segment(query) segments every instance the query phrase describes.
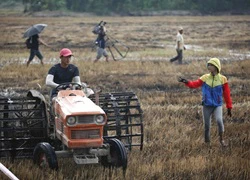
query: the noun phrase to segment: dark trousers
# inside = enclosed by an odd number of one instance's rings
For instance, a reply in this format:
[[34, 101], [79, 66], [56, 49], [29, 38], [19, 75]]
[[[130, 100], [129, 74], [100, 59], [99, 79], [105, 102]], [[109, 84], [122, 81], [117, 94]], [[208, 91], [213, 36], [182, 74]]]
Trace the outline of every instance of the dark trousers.
[[32, 61], [35, 56], [36, 56], [41, 60], [43, 60], [43, 57], [40, 51], [39, 50], [31, 49], [30, 48], [30, 53], [29, 60], [27, 61]]
[[174, 62], [174, 61], [178, 60], [178, 63], [181, 64], [182, 64], [183, 52], [183, 50], [176, 50], [177, 54], [177, 56], [171, 59], [170, 58], [170, 62]]

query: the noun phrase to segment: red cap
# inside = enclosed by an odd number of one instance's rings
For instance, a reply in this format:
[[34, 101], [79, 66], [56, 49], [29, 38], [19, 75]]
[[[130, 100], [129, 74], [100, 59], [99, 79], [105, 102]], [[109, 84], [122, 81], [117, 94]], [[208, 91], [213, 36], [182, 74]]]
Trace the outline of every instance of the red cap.
[[61, 49], [60, 54], [60, 58], [62, 56], [67, 57], [68, 56], [72, 56], [73, 55], [70, 49], [66, 48], [62, 48], [64, 49]]

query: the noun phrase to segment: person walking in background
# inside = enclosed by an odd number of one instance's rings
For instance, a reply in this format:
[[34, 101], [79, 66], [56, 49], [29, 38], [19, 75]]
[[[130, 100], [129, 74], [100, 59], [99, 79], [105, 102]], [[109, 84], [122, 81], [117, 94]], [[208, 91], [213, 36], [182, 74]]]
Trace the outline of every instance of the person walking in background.
[[176, 44], [175, 49], [176, 47], [177, 56], [171, 59], [170, 60], [171, 63], [177, 60], [178, 60], [178, 63], [181, 64], [182, 64], [183, 54], [183, 50], [186, 50], [184, 43], [183, 34], [182, 36], [183, 32], [183, 28], [181, 27], [180, 27], [177, 34], [176, 39]]
[[43, 56], [39, 50], [39, 44], [42, 44], [48, 47], [51, 47], [43, 41], [39, 36], [40, 35], [36, 34], [32, 36], [27, 40], [30, 42], [30, 54], [29, 58], [27, 62], [27, 68], [31, 62], [34, 58], [36, 55], [40, 60], [42, 65], [44, 64], [43, 61]]
[[94, 63], [97, 62], [103, 55], [106, 59], [106, 62], [110, 61], [108, 60], [109, 58], [108, 54], [105, 48], [106, 48], [106, 43], [105, 38], [107, 30], [106, 29], [105, 24], [106, 24], [105, 22], [102, 26], [100, 23], [100, 31], [98, 32], [98, 36], [95, 42], [97, 46], [97, 55], [95, 61], [94, 59]]
[[191, 88], [195, 88], [202, 87], [202, 102], [203, 108], [202, 113], [203, 111], [204, 129], [204, 135], [206, 143], [210, 143], [210, 131], [211, 117], [213, 113], [218, 126], [219, 137], [219, 141], [222, 146], [226, 146], [225, 142], [223, 138], [224, 131], [223, 114], [222, 112], [223, 96], [226, 103], [227, 112], [228, 116], [232, 117], [231, 116], [232, 102], [230, 94], [230, 89], [228, 83], [227, 78], [221, 74], [221, 67], [220, 60], [216, 58], [211, 58], [207, 63], [207, 69], [211, 72], [202, 76], [196, 81], [189, 81], [181, 77], [179, 77], [178, 81], [184, 83], [187, 87]]
[[66, 48], [62, 48], [64, 49], [61, 49], [60, 54], [61, 63], [59, 63], [50, 68], [50, 69], [46, 78], [46, 85], [52, 88], [51, 99], [56, 96], [57, 96], [57, 93], [55, 88], [59, 85], [63, 83], [72, 82], [78, 83], [80, 86], [81, 84], [78, 67], [72, 64], [70, 64], [70, 60], [73, 55], [70, 49]]

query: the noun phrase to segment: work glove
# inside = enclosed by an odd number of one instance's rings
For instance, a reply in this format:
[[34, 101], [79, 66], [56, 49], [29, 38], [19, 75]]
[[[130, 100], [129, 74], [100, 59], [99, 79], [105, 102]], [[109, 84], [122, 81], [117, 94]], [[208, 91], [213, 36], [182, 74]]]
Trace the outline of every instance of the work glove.
[[232, 110], [228, 108], [227, 111], [227, 115], [231, 117], [232, 116], [231, 111]]
[[184, 83], [188, 83], [188, 80], [185, 79], [181, 77], [180, 78], [179, 76], [178, 81]]

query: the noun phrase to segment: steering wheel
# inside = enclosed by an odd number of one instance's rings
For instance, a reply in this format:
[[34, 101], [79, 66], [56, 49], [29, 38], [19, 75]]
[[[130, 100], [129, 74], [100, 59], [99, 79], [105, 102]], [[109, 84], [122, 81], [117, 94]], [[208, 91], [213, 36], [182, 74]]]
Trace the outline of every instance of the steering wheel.
[[74, 82], [65, 82], [67, 83], [62, 83], [58, 85], [55, 89], [57, 92], [61, 90], [65, 90], [69, 88], [71, 90], [81, 90], [82, 89], [82, 85]]

